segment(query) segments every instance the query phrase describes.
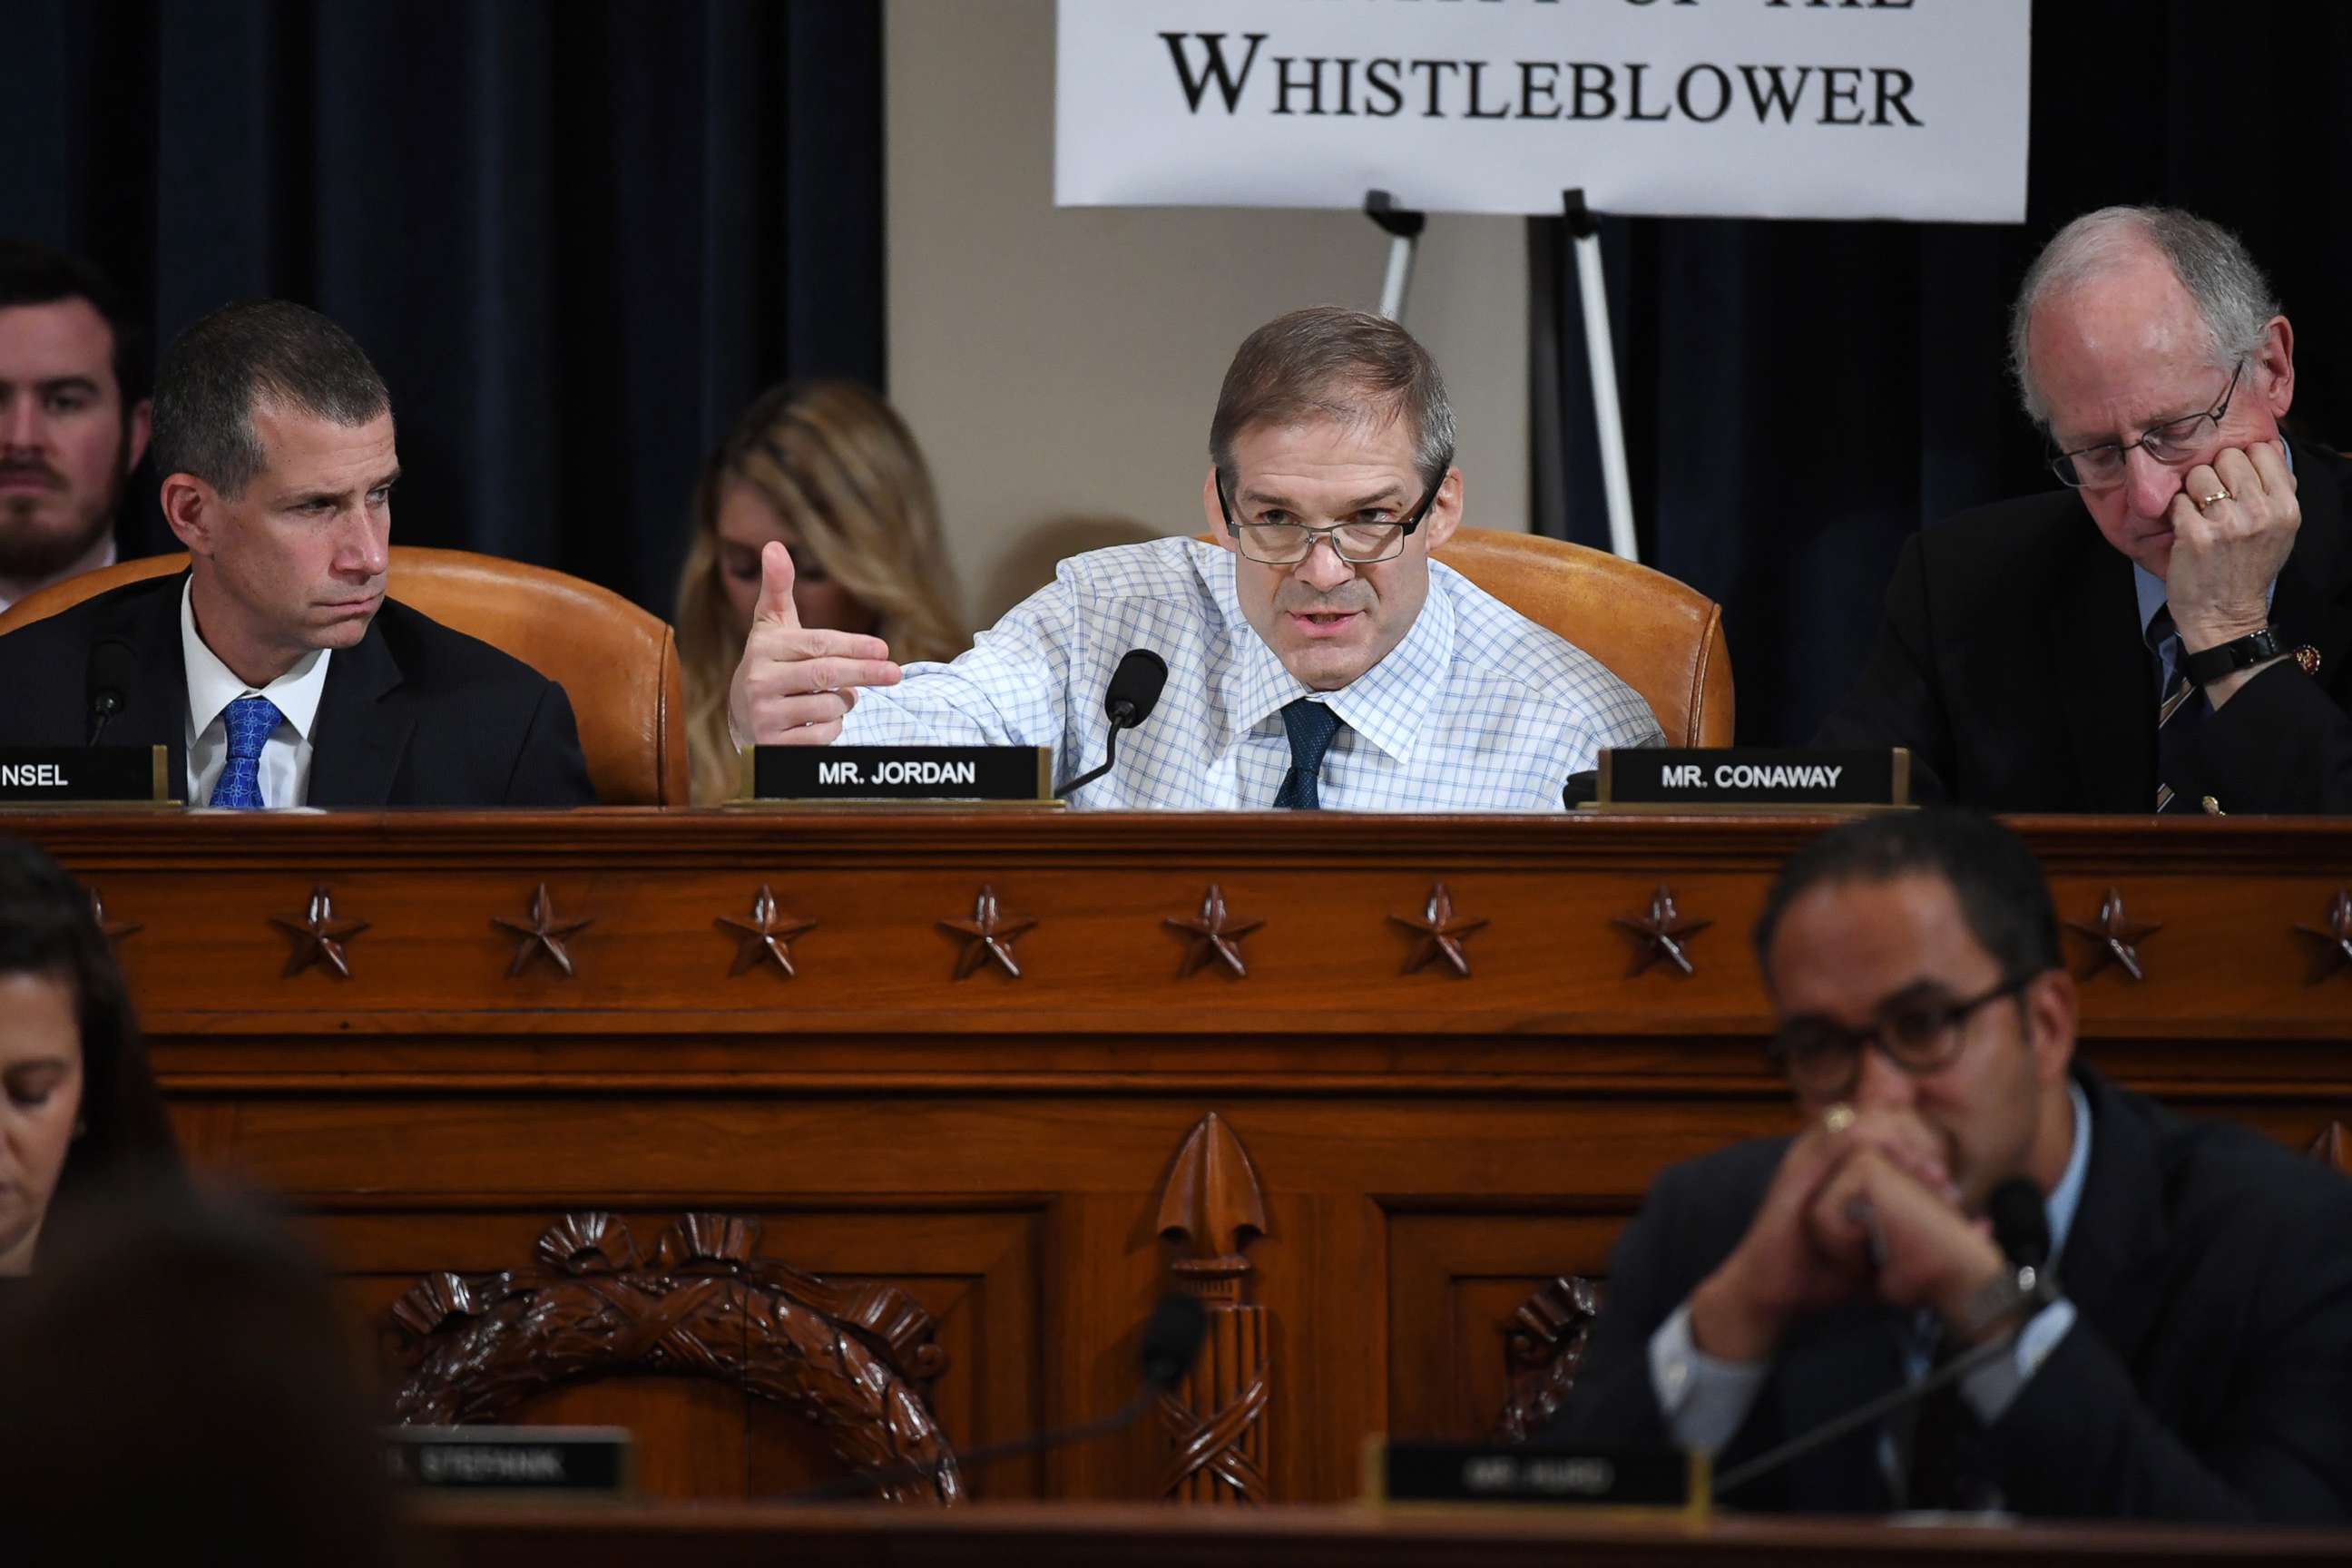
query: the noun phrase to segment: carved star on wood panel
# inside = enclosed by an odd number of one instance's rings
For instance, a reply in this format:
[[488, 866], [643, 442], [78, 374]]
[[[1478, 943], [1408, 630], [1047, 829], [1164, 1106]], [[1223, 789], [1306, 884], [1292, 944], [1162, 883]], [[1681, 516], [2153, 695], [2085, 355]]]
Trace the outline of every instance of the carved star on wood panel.
[[281, 977], [290, 978], [315, 965], [331, 970], [338, 978], [351, 977], [346, 944], [371, 927], [368, 921], [339, 918], [334, 911], [331, 889], [320, 884], [311, 890], [305, 915], [299, 918], [270, 917], [268, 921], [295, 938], [294, 949]]
[[752, 903], [751, 920], [722, 916], [717, 923], [738, 933], [739, 950], [729, 972], [731, 978], [770, 963], [785, 977], [797, 976], [788, 946], [793, 939], [815, 928], [819, 922], [781, 914], [770, 884], [761, 884]]
[[1463, 939], [1490, 923], [1486, 920], [1457, 916], [1447, 887], [1441, 881], [1433, 885], [1421, 916], [1389, 916], [1391, 921], [1423, 932], [1423, 939], [1400, 973], [1410, 974], [1442, 957], [1456, 977], [1468, 977], [1472, 970], [1463, 948]]
[[1213, 961], [1222, 964], [1235, 977], [1245, 977], [1247, 971], [1238, 945], [1240, 940], [1263, 926], [1263, 921], [1236, 919], [1231, 915], [1220, 885], [1210, 884], [1197, 915], [1167, 918], [1164, 925], [1191, 933], [1192, 940], [1179, 973], [1179, 979], [1188, 977]]
[[2119, 890], [2110, 886], [2105, 892], [2095, 924], [2070, 920], [2065, 922], [2068, 929], [2098, 945], [2081, 978], [2088, 979], [2110, 965], [2119, 966], [2134, 982], [2145, 980], [2143, 963], [2137, 951], [2137, 944], [2162, 929], [2161, 923], [2129, 920]]
[[110, 919], [99, 889], [94, 887], [90, 890], [90, 901], [93, 919], [110, 945], [116, 945], [144, 930], [143, 923], [113, 921]]
[[966, 939], [955, 967], [954, 979], [961, 982], [992, 961], [1010, 977], [1018, 979], [1022, 972], [1012, 950], [1014, 940], [1038, 924], [1034, 918], [1003, 915], [992, 885], [984, 885], [976, 897], [972, 915], [969, 920], [939, 921], [940, 928], [961, 934]]
[[529, 924], [494, 916], [492, 923], [520, 937], [516, 952], [506, 973], [509, 979], [520, 975], [533, 957], [543, 952], [556, 966], [564, 979], [574, 976], [574, 965], [566, 944], [568, 939], [595, 923], [592, 917], [567, 921], [556, 917], [547, 885], [541, 882], [535, 890]]
[[1695, 974], [1695, 965], [1687, 952], [1686, 940], [1714, 924], [1711, 920], [1690, 920], [1680, 915], [1671, 889], [1661, 882], [1654, 890], [1646, 911], [1639, 917], [1612, 917], [1612, 923], [1643, 939], [1628, 975], [1638, 976], [1662, 960], [1669, 962], [1685, 975]]
[[2324, 944], [2322, 962], [2324, 966], [2313, 983], [2327, 978], [2339, 970], [2352, 965], [2352, 892], [2338, 889], [2332, 900], [2324, 927], [2298, 924], [2295, 930], [2315, 938]]

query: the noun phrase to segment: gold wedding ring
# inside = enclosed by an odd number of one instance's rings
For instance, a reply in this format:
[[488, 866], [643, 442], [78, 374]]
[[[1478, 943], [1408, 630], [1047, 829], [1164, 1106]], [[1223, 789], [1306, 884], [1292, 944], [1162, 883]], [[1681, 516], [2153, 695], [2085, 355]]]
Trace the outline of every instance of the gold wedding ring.
[[1831, 1106], [1824, 1113], [1822, 1124], [1824, 1131], [1833, 1136], [1843, 1133], [1853, 1125], [1856, 1119], [1856, 1112], [1851, 1105], [1842, 1102]]
[[2221, 501], [2232, 499], [2231, 492], [2225, 488], [2221, 488], [2210, 495], [2196, 500], [2195, 504], [2201, 510], [2209, 510], [2212, 506]]

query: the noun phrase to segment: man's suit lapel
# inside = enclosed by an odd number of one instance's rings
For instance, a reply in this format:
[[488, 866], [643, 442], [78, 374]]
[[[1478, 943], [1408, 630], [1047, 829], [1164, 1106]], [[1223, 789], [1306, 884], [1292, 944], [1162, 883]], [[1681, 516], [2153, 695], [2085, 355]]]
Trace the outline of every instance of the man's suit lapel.
[[[1881, 1306], [1858, 1304], [1828, 1312], [1801, 1329], [1778, 1356], [1775, 1370], [1782, 1423], [1779, 1441], [1801, 1436], [1899, 1385], [1904, 1376], [1895, 1316]], [[1789, 1510], [1800, 1512], [1883, 1511], [1892, 1503], [1880, 1459], [1881, 1426], [1872, 1423], [1791, 1463], [1787, 1479]]]
[[367, 807], [386, 805], [415, 726], [414, 716], [386, 699], [399, 688], [403, 674], [373, 622], [359, 645], [334, 653], [330, 661], [314, 728], [314, 744], [307, 799], [310, 805], [335, 807]]
[[2058, 691], [2080, 789], [2080, 810], [2142, 815], [2153, 811], [2155, 789], [2155, 684], [2137, 620], [2130, 562], [2107, 545], [2084, 515], [2073, 564], [2063, 571], [2064, 587], [2055, 595], [2050, 637], [2053, 658], [2045, 676]]
[[2087, 1068], [2077, 1072], [2092, 1110], [2092, 1152], [2081, 1199], [2055, 1268], [2061, 1290], [2074, 1302], [2080, 1318], [2126, 1367], [2134, 1364], [2163, 1297], [2152, 1279], [2165, 1255], [2168, 1236], [2160, 1207], [2150, 1196], [2162, 1191], [2164, 1177], [2158, 1155], [2156, 1129], [2149, 1118]]
[[2345, 537], [2347, 520], [2343, 484], [2347, 466], [2331, 454], [2295, 442], [2295, 459], [2302, 519], [2293, 552], [2279, 576], [2272, 605], [2272, 621], [2290, 647], [2310, 647], [2320, 655], [2319, 679], [2332, 687], [2341, 684], [2347, 673], [2346, 658], [2352, 653], [2352, 552]]
[[[176, 799], [186, 791], [187, 677], [180, 628], [180, 607], [184, 574], [165, 587], [130, 595], [107, 606], [92, 620], [90, 644], [119, 637], [131, 647], [141, 677], [124, 710], [109, 722], [100, 741], [103, 745], [165, 746], [169, 753], [167, 790]], [[70, 678], [79, 684], [84, 672], [75, 670]]]

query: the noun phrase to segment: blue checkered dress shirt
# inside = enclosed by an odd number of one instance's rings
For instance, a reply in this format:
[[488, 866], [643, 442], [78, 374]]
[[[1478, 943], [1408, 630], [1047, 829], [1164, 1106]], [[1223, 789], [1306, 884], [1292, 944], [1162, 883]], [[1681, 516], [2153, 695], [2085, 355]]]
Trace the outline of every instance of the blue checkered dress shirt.
[[1104, 691], [1119, 658], [1132, 647], [1150, 647], [1168, 660], [1170, 679], [1150, 721], [1121, 737], [1117, 768], [1071, 798], [1074, 807], [1170, 809], [1271, 808], [1292, 756], [1280, 710], [1302, 695], [1328, 701], [1344, 722], [1320, 770], [1322, 809], [1412, 812], [1559, 811], [1568, 774], [1593, 767], [1599, 748], [1663, 745], [1661, 729], [1643, 699], [1588, 654], [1525, 618], [1441, 563], [1431, 563], [1428, 598], [1411, 630], [1386, 658], [1345, 689], [1310, 694], [1248, 624], [1236, 599], [1234, 557], [1214, 544], [1174, 538], [1080, 554], [1060, 563], [1055, 581], [1023, 602], [952, 663], [908, 663], [899, 687], [861, 689], [840, 740], [848, 744], [1024, 744], [1052, 748], [1057, 781], [1101, 763], [1105, 746]]

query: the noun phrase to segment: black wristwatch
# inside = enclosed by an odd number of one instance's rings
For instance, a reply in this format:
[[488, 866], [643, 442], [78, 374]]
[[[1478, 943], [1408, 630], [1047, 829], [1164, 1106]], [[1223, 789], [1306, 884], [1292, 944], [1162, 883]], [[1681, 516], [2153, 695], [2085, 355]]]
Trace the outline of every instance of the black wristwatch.
[[2185, 653], [2183, 668], [2188, 677], [2201, 687], [2253, 666], [2287, 654], [2289, 650], [2275, 628], [2267, 628], [2208, 649]]

